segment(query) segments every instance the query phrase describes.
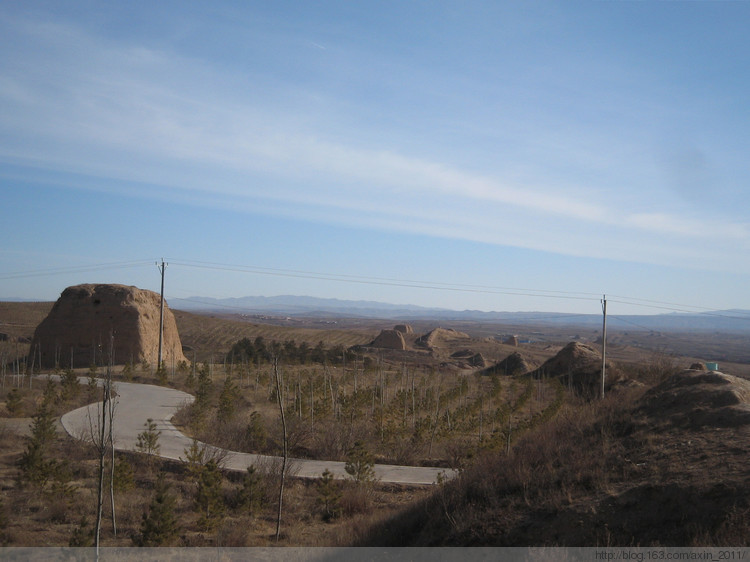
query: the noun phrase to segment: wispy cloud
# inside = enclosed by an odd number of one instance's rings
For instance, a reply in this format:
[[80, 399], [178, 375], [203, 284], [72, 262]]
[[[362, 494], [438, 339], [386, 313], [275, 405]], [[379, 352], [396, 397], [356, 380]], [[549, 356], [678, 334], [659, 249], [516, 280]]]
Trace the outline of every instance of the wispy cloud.
[[[748, 225], [737, 223], [698, 226], [689, 217], [658, 208], [599, 197], [596, 185], [579, 186], [572, 194], [567, 188], [573, 179], [522, 182], [493, 168], [475, 170], [445, 163], [425, 149], [420, 156], [396, 150], [387, 142], [372, 142], [368, 130], [327, 126], [314, 116], [263, 92], [263, 82], [244, 95], [232, 90], [231, 70], [216, 70], [206, 63], [170, 52], [102, 40], [69, 25], [4, 19], [0, 25], [17, 47], [0, 55], [0, 158], [9, 164], [51, 169], [101, 178], [101, 189], [123, 189], [106, 185], [109, 180], [154, 186], [154, 196], [198, 200], [237, 209], [287, 214], [309, 219], [551, 251], [566, 254], [678, 265], [712, 255], [731, 262], [734, 252], [722, 246], [750, 248]], [[284, 92], [292, 100], [296, 93]]]

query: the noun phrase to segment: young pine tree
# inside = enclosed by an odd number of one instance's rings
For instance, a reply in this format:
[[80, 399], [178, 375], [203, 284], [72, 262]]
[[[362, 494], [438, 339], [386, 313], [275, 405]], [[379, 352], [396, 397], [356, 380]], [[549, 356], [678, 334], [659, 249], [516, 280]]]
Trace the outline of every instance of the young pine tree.
[[179, 530], [175, 509], [176, 498], [171, 494], [163, 472], [160, 472], [157, 478], [153, 497], [149, 505], [148, 511], [143, 514], [140, 533], [133, 541], [139, 546], [158, 546], [169, 545], [177, 535]]
[[322, 507], [322, 518], [326, 521], [334, 519], [339, 516], [340, 512], [339, 502], [342, 495], [337, 484], [335, 483], [333, 475], [327, 468], [322, 474], [321, 479], [317, 481], [316, 485], [318, 493], [317, 503]]
[[242, 486], [239, 493], [239, 503], [250, 515], [257, 513], [263, 507], [264, 499], [264, 493], [263, 476], [252, 466], [247, 466], [247, 472], [244, 474]]
[[79, 395], [81, 388], [76, 373], [71, 369], [66, 369], [62, 374], [60, 379], [61, 391], [61, 398], [63, 401], [75, 398]]
[[232, 418], [235, 412], [235, 402], [239, 394], [237, 389], [232, 380], [229, 374], [225, 379], [221, 394], [219, 398], [218, 413], [218, 420], [220, 424], [228, 423]]
[[223, 518], [225, 510], [225, 506], [221, 488], [223, 476], [217, 464], [214, 460], [210, 460], [203, 468], [199, 475], [195, 504], [197, 511], [201, 514], [197, 524], [206, 531], [214, 529]]
[[212, 384], [209, 365], [204, 363], [199, 370], [197, 380], [196, 397], [191, 409], [192, 416], [191, 425], [195, 428], [201, 428], [204, 422], [209, 408], [211, 404], [211, 398]]
[[29, 482], [40, 488], [44, 488], [48, 481], [53, 475], [57, 467], [56, 460], [47, 458], [49, 446], [55, 435], [53, 406], [56, 396], [53, 383], [48, 381], [42, 400], [32, 419], [31, 434], [27, 439], [27, 446], [18, 463], [21, 473], [21, 481]]
[[160, 448], [158, 441], [161, 431], [157, 431], [156, 423], [149, 417], [144, 425], [146, 429], [137, 436], [136, 450], [147, 455], [149, 467], [152, 463], [153, 457], [159, 454]]
[[23, 395], [18, 388], [14, 388], [6, 395], [6, 408], [9, 414], [13, 417], [20, 413], [22, 405]]
[[345, 466], [345, 471], [351, 476], [353, 480], [359, 484], [365, 484], [374, 482], [376, 478], [374, 470], [374, 458], [372, 454], [366, 450], [365, 446], [361, 441], [357, 441], [347, 455], [347, 460]]

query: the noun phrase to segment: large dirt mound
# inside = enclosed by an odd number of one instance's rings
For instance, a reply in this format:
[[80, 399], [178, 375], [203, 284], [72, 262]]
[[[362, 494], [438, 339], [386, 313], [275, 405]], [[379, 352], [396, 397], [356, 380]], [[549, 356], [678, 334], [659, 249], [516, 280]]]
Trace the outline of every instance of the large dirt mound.
[[468, 334], [451, 329], [437, 328], [419, 337], [415, 343], [416, 345], [430, 349], [445, 347], [450, 343], [456, 342], [462, 340], [468, 340], [471, 338]]
[[541, 368], [547, 375], [555, 377], [565, 375], [572, 371], [588, 370], [593, 368], [601, 370], [601, 356], [599, 352], [589, 345], [578, 342], [572, 342], [567, 345], [553, 357], [545, 362]]
[[642, 405], [639, 410], [651, 419], [694, 429], [705, 427], [737, 427], [750, 424], [750, 381], [719, 372], [710, 372], [695, 370], [687, 370], [674, 375], [663, 383], [653, 388], [644, 395]]
[[388, 329], [386, 330], [382, 330], [381, 332], [370, 345], [371, 347], [396, 350], [406, 350], [406, 344], [402, 332], [395, 329]]
[[519, 352], [514, 352], [501, 361], [483, 371], [482, 374], [490, 375], [494, 374], [511, 376], [525, 374], [535, 369], [538, 365], [531, 362]]
[[[120, 364], [132, 361], [156, 364], [158, 360], [160, 297], [157, 293], [131, 286], [112, 284], [82, 284], [65, 289], [46, 318], [40, 323], [35, 332], [31, 347], [37, 361], [40, 353], [43, 367], [54, 367], [56, 363], [66, 367], [70, 365], [72, 353], [73, 367], [84, 367], [93, 363], [104, 364], [108, 358], [110, 333], [114, 335], [114, 362]], [[164, 311], [163, 352], [162, 359], [166, 363], [185, 361], [174, 317], [165, 302]]]
[[[578, 342], [571, 342], [531, 374], [535, 377], [551, 377], [560, 378], [563, 384], [585, 396], [593, 396], [598, 394], [600, 386], [602, 361], [600, 353], [590, 345]], [[617, 382], [620, 377], [612, 365], [607, 363], [607, 385]]]
[[450, 354], [451, 359], [455, 359], [460, 361], [468, 367], [475, 368], [482, 368], [486, 366], [486, 362], [481, 353], [477, 353], [470, 349], [463, 349]]

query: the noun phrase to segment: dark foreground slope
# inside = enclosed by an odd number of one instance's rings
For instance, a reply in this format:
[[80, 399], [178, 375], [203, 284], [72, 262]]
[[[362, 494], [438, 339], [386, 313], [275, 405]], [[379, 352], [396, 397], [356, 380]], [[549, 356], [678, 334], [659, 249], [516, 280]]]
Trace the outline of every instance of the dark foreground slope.
[[433, 496], [372, 530], [360, 542], [365, 545], [438, 546], [523, 546], [532, 545], [595, 546], [638, 545], [642, 546], [743, 545], [750, 541], [750, 382], [726, 374], [685, 370], [648, 391], [637, 387], [612, 393], [603, 402], [566, 408], [553, 422], [516, 445], [509, 457], [501, 453], [487, 453], [453, 482], [443, 485]]

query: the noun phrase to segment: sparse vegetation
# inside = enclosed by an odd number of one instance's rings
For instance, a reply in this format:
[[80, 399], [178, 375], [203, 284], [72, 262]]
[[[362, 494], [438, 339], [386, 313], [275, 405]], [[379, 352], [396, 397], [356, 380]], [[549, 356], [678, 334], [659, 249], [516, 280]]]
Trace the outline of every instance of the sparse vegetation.
[[197, 475], [197, 488], [195, 500], [196, 511], [200, 514], [198, 522], [199, 527], [206, 531], [210, 531], [216, 527], [224, 516], [225, 508], [221, 485], [223, 478], [222, 474], [217, 464], [214, 460], [209, 460], [202, 468]]
[[21, 412], [23, 393], [17, 388], [12, 388], [6, 397], [6, 409], [11, 417], [15, 417]]
[[134, 477], [135, 472], [133, 467], [126, 459], [121, 457], [116, 460], [112, 476], [114, 489], [118, 493], [126, 492], [134, 488], [135, 484]]
[[90, 523], [85, 515], [83, 515], [77, 527], [74, 528], [68, 546], [73, 547], [89, 547], [93, 545], [93, 530], [89, 527]]
[[266, 503], [265, 485], [263, 481], [264, 477], [254, 466], [249, 466], [245, 474], [243, 475], [242, 486], [239, 491], [238, 498], [238, 503], [239, 507], [251, 515], [257, 515]]
[[175, 538], [179, 530], [176, 511], [176, 498], [172, 495], [164, 473], [159, 471], [154, 489], [154, 493], [147, 510], [143, 515], [139, 534], [134, 539], [135, 544], [139, 546], [162, 546], [169, 545]]
[[364, 485], [371, 483], [375, 481], [374, 466], [374, 457], [367, 451], [362, 442], [357, 441], [347, 455], [347, 460], [345, 466], [346, 471], [357, 484]]
[[45, 488], [50, 479], [59, 472], [61, 467], [56, 459], [50, 458], [49, 446], [55, 435], [53, 410], [52, 404], [56, 397], [52, 381], [48, 380], [41, 402], [33, 417], [30, 436], [27, 440], [26, 448], [18, 463], [21, 472], [20, 479], [22, 483], [29, 483], [41, 490]]
[[160, 446], [158, 442], [161, 431], [157, 430], [156, 424], [150, 417], [144, 424], [145, 430], [137, 435], [136, 450], [146, 455], [147, 455], [150, 464], [154, 455], [158, 455], [160, 448]]
[[[387, 545], [666, 544], [722, 545], [746, 543], [750, 497], [740, 476], [747, 448], [727, 426], [704, 432], [692, 422], [677, 427], [645, 410], [643, 394], [690, 363], [673, 352], [639, 353], [616, 363], [616, 371], [643, 384], [614, 388], [604, 403], [583, 401], [564, 377], [481, 374], [422, 355], [406, 356], [359, 348], [343, 354], [344, 345], [273, 326], [267, 334], [237, 339], [215, 350], [216, 364], [204, 352], [201, 365], [177, 364], [160, 383], [194, 390], [198, 400], [174, 420], [201, 441], [238, 450], [278, 455], [282, 448], [278, 398], [287, 419], [290, 456], [347, 461], [351, 481], [335, 480], [329, 471], [313, 482], [287, 477], [284, 495], [284, 529], [279, 545]], [[185, 452], [186, 466], [157, 458], [159, 430], [151, 420], [144, 425], [140, 450], [148, 455], [118, 454], [113, 476], [118, 495], [118, 535], [102, 528], [102, 545], [250, 546], [273, 544], [280, 467], [269, 462], [238, 474], [224, 473], [213, 449], [197, 443]], [[86, 385], [78, 385], [76, 375], [98, 372], [67, 369], [58, 384], [7, 375], [0, 390], [0, 416], [35, 417], [28, 439], [0, 428], [0, 545], [39, 544], [41, 534], [31, 532], [35, 525], [44, 528], [44, 544], [85, 546], [90, 542], [97, 457], [88, 446], [49, 431], [49, 421], [87, 399]], [[459, 477], [429, 489], [382, 484], [371, 479], [373, 462], [439, 464], [462, 469]], [[276, 391], [271, 364], [261, 349], [277, 351], [284, 376], [282, 393]], [[162, 370], [135, 373], [132, 365], [122, 367], [121, 378], [155, 381]], [[557, 351], [538, 346], [537, 365]], [[347, 337], [361, 344], [368, 338], [352, 332]]]
[[317, 501], [321, 508], [322, 512], [322, 516], [325, 521], [329, 521], [336, 518], [340, 515], [340, 507], [341, 493], [338, 485], [335, 481], [332, 473], [327, 468], [322, 474], [320, 479], [316, 484], [319, 495]]

